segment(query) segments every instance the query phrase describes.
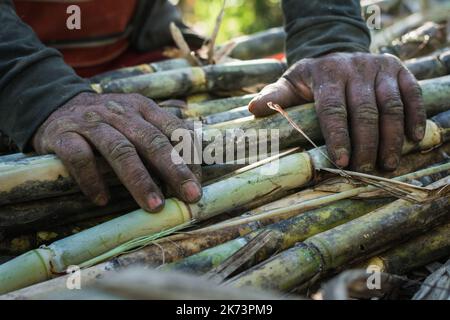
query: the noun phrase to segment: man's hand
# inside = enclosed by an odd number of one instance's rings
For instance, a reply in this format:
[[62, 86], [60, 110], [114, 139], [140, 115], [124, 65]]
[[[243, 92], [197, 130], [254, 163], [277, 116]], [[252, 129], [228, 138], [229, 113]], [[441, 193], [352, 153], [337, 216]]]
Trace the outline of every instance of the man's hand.
[[410, 139], [417, 142], [423, 139], [426, 125], [426, 117], [420, 88], [415, 78], [396, 57], [389, 55], [377, 55], [362, 53], [334, 53], [318, 58], [301, 60], [290, 68], [279, 81], [266, 87], [249, 105], [249, 110], [256, 116], [263, 116], [275, 112], [268, 108], [267, 103], [271, 101], [285, 107], [295, 106], [314, 100], [321, 128], [331, 159], [340, 167], [351, 166], [354, 170], [367, 172], [373, 170], [377, 161], [384, 170], [394, 170], [398, 165], [405, 134]]
[[173, 148], [169, 140], [172, 132], [179, 128], [188, 129], [183, 121], [164, 111], [152, 101], [140, 95], [134, 94], [107, 94], [81, 93], [53, 113], [38, 130], [33, 139], [33, 146], [38, 153], [55, 153], [61, 159], [84, 193], [98, 205], [105, 205], [109, 198], [107, 187], [98, 169], [94, 155], [94, 148], [104, 157], [141, 207], [148, 211], [155, 212], [161, 210], [164, 204], [164, 196], [150, 175], [145, 165], [149, 168], [152, 175], [159, 178], [168, 185], [178, 198], [189, 203], [198, 201], [202, 193], [199, 181], [186, 164], [174, 164], [171, 157]]

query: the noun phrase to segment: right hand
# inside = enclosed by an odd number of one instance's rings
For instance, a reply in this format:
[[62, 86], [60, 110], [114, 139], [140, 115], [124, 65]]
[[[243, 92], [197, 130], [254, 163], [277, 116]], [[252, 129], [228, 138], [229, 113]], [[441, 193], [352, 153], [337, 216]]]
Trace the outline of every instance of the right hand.
[[190, 130], [183, 121], [166, 112], [151, 100], [137, 94], [110, 94], [80, 93], [54, 112], [50, 116], [39, 128], [33, 138], [33, 147], [39, 154], [55, 153], [62, 161], [79, 185], [84, 194], [98, 205], [106, 205], [109, 199], [108, 189], [96, 164], [93, 147], [104, 157], [137, 202], [143, 209], [152, 212], [160, 211], [164, 205], [164, 197], [143, 163], [147, 164], [153, 174], [162, 180], [178, 198], [188, 203], [193, 203], [201, 199], [202, 191], [198, 178], [185, 163], [175, 164], [172, 160], [173, 148], [169, 139], [174, 130], [179, 128]]

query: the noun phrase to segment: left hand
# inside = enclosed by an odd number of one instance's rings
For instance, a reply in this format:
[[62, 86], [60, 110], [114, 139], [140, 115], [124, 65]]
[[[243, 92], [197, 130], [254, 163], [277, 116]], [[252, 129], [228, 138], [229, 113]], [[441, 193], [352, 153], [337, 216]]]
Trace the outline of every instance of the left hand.
[[292, 66], [277, 82], [266, 87], [260, 93], [249, 105], [249, 110], [256, 116], [264, 116], [275, 112], [266, 105], [269, 101], [284, 107], [290, 107], [314, 101], [321, 128], [331, 159], [340, 167], [351, 166], [355, 171], [372, 172], [377, 162], [384, 170], [395, 170], [399, 163], [405, 134], [411, 140], [417, 142], [423, 139], [426, 125], [426, 116], [419, 84], [398, 58], [390, 55], [377, 55], [365, 53], [332, 53], [319, 58], [303, 59]]

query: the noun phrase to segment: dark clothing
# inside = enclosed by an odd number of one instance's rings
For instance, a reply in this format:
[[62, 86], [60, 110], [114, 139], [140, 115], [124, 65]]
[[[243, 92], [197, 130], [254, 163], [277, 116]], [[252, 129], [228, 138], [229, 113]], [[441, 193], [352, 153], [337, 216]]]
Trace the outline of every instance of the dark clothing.
[[[75, 74], [71, 67], [66, 65], [60, 53], [56, 50], [43, 45], [29, 26], [22, 22], [15, 13], [11, 0], [0, 0], [0, 22], [2, 26], [0, 30], [0, 130], [14, 141], [21, 150], [28, 150], [31, 137], [40, 125], [53, 111], [79, 93], [91, 90], [89, 83]], [[339, 51], [354, 52], [363, 51], [367, 53], [370, 41], [369, 33], [361, 16], [359, 1], [355, 0], [283, 0], [283, 10], [286, 18], [287, 44], [287, 55], [289, 64], [306, 57], [316, 57], [329, 52]], [[166, 0], [140, 0], [136, 14], [133, 20], [133, 31], [130, 36], [132, 46], [138, 50], [144, 51], [164, 46], [170, 37], [164, 24], [167, 19], [154, 19], [160, 16], [177, 18], [177, 14]], [[162, 21], [163, 25], [159, 25], [154, 21]]]
[[286, 51], [288, 63], [291, 64], [303, 58], [317, 57], [332, 52], [369, 52], [370, 40], [370, 34], [365, 22], [362, 17], [360, 4], [360, 0], [283, 0], [282, 3], [285, 20], [285, 27], [287, 34]]

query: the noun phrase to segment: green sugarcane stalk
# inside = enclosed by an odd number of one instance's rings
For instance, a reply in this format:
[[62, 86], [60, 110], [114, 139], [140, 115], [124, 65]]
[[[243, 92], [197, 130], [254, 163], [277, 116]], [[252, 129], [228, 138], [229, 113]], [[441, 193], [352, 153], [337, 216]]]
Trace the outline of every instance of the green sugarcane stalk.
[[[283, 291], [288, 291], [331, 270], [339, 268], [358, 259], [362, 259], [387, 246], [391, 245], [396, 241], [405, 237], [409, 237], [431, 227], [444, 219], [448, 218], [448, 211], [450, 207], [450, 195], [447, 193], [430, 201], [415, 203], [404, 200], [398, 200], [352, 221], [316, 235], [294, 247], [285, 251], [231, 279], [228, 284], [239, 287], [246, 286]], [[438, 188], [450, 183], [450, 176], [431, 185], [432, 188]]]
[[100, 85], [100, 91], [104, 93], [139, 93], [154, 99], [163, 98], [170, 98], [189, 95], [194, 93], [220, 91], [232, 91], [256, 85], [267, 84], [274, 82], [282, 75], [286, 68], [285, 64], [276, 60], [270, 59], [261, 59], [242, 62], [235, 62], [218, 65], [212, 65], [201, 67], [195, 67], [173, 70], [114, 80]]
[[[390, 197], [373, 200], [339, 200], [333, 204], [333, 199], [342, 199], [336, 195], [328, 195], [316, 199], [301, 201], [287, 205], [281, 210], [288, 211], [293, 217], [273, 224], [262, 230], [256, 230], [244, 236], [204, 251], [179, 261], [167, 265], [164, 269], [176, 270], [184, 272], [199, 274], [205, 273], [218, 266], [265, 230], [270, 230], [271, 239], [245, 264], [247, 268], [266, 259], [277, 252], [285, 250], [314, 235], [350, 221], [393, 201]], [[450, 168], [450, 163], [422, 170], [396, 178], [399, 181], [408, 181], [439, 172], [448, 175]], [[347, 193], [346, 199], [357, 194], [359, 187], [352, 190], [341, 192], [341, 196]], [[317, 202], [317, 207], [324, 206], [326, 207], [311, 210]]]
[[[46, 247], [31, 251], [12, 260], [0, 266], [0, 292], [4, 293], [30, 285], [47, 280], [54, 274], [62, 274], [69, 265], [76, 265], [92, 259], [118, 246], [135, 238], [146, 236], [183, 224], [192, 220], [202, 221], [258, 199], [264, 199], [268, 194], [275, 195], [304, 186], [313, 180], [315, 169], [330, 167], [330, 162], [324, 157], [325, 151], [324, 147], [285, 156], [276, 162], [270, 162], [242, 173], [204, 187], [202, 199], [198, 203], [188, 205], [174, 198], [167, 200], [164, 209], [156, 214], [150, 214], [142, 210], [138, 210], [72, 236], [58, 241]], [[447, 137], [445, 129], [439, 128], [437, 124], [428, 120], [425, 137], [419, 144], [405, 143], [404, 152], [407, 153], [418, 149], [427, 150], [444, 142]], [[275, 166], [278, 170], [276, 175], [268, 175], [269, 171], [273, 173]]]
[[111, 200], [106, 206], [99, 207], [94, 204], [82, 194], [76, 194], [50, 198], [42, 200], [27, 201], [23, 203], [0, 206], [0, 229], [11, 234], [16, 234], [39, 229], [63, 225], [97, 217], [136, 210], [138, 206], [134, 200], [126, 190], [122, 187], [115, 187], [110, 190], [112, 195]]
[[425, 79], [429, 79], [439, 77], [446, 75], [450, 73], [450, 50], [449, 50], [437, 56], [430, 56], [409, 60], [405, 62], [406, 67], [414, 74], [417, 79], [421, 80]]
[[52, 242], [69, 236], [107, 221], [117, 217], [119, 214], [111, 214], [111, 215], [85, 219], [68, 224], [62, 225], [58, 223], [54, 225], [44, 225], [40, 230], [32, 232], [28, 231], [19, 235], [14, 236], [8, 233], [5, 238], [0, 240], [0, 255], [12, 256], [16, 256], [28, 251], [44, 245], [50, 244]]
[[421, 56], [432, 52], [446, 45], [447, 41], [446, 24], [439, 24], [432, 22], [428, 22], [422, 26], [404, 35], [400, 38], [395, 40], [388, 46], [382, 47], [380, 50], [381, 53], [389, 53], [395, 55], [403, 60]]
[[103, 73], [96, 75], [90, 79], [91, 83], [105, 83], [113, 80], [131, 77], [146, 74], [166, 71], [178, 69], [191, 67], [191, 65], [186, 59], [178, 58], [176, 59], [170, 59], [162, 61], [123, 68]]
[[[248, 60], [264, 58], [280, 53], [284, 52], [284, 48], [286, 35], [282, 27], [274, 28], [250, 35], [237, 38], [229, 41], [235, 45], [234, 49], [231, 51], [230, 56], [235, 59]], [[223, 46], [229, 45], [228, 43]]]
[[209, 125], [221, 123], [239, 119], [253, 116], [253, 114], [248, 110], [248, 106], [247, 105], [232, 109], [228, 111], [216, 113], [206, 116], [200, 117], [200, 121], [201, 120], [203, 124]]
[[[37, 199], [64, 194], [79, 192], [78, 187], [60, 160], [53, 156], [42, 156], [22, 160], [18, 162], [13, 162], [0, 165], [0, 204], [14, 203], [18, 201]], [[292, 127], [283, 116], [276, 114], [271, 116], [255, 119], [251, 118], [240, 121], [231, 121], [226, 123], [209, 126], [203, 130], [205, 136], [212, 130], [218, 129], [222, 132], [222, 136], [226, 137], [225, 141], [224, 154], [231, 151], [229, 149], [237, 150], [233, 134], [226, 135], [227, 132], [239, 132], [249, 130], [266, 129], [270, 136], [270, 129], [279, 130], [280, 150], [286, 149], [292, 146], [309, 146], [309, 142]], [[427, 114], [431, 116], [450, 109], [450, 76], [421, 81]], [[289, 115], [305, 132], [316, 144], [322, 142], [322, 136], [313, 103], [287, 109]], [[254, 147], [255, 139], [250, 139], [247, 148]], [[271, 140], [269, 136], [268, 142]]]
[[198, 103], [194, 103], [188, 104], [188, 107], [184, 110], [182, 110], [182, 114], [184, 118], [197, 118], [202, 117], [216, 113], [228, 111], [238, 107], [246, 106], [257, 94], [250, 94], [243, 96], [212, 100], [204, 102]]
[[381, 271], [393, 274], [404, 274], [412, 270], [430, 263], [450, 255], [450, 223], [447, 223], [437, 227], [421, 235], [372, 258], [363, 264], [363, 267], [374, 266], [379, 267]]
[[8, 163], [10, 162], [17, 161], [30, 157], [23, 153], [12, 153], [14, 154], [9, 154], [1, 156], [0, 157], [0, 172], [3, 165]]

